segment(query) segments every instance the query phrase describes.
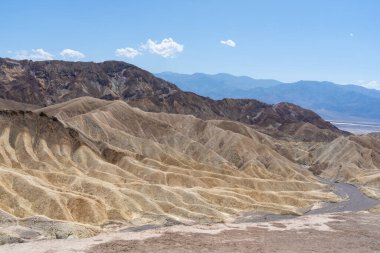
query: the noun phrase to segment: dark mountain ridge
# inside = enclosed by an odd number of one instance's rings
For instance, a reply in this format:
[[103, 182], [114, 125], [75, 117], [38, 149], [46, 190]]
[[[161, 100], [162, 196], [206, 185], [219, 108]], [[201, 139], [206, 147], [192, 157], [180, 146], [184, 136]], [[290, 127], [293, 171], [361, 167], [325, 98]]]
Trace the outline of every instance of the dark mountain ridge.
[[42, 61], [37, 61], [4, 59], [0, 58], [0, 98], [34, 105], [45, 106], [67, 101], [79, 97], [88, 96], [102, 99], [113, 100], [121, 99], [133, 106], [140, 108], [146, 111], [188, 114], [204, 119], [226, 119], [238, 121], [265, 129], [270, 134], [280, 136], [290, 134], [304, 140], [309, 140], [315, 137], [310, 131], [320, 129], [322, 134], [318, 137], [321, 141], [333, 139], [344, 133], [311, 111], [289, 103], [280, 103], [274, 106], [252, 99], [230, 99], [214, 100], [189, 92], [184, 92], [175, 85], [156, 77], [148, 72], [128, 63], [116, 61], [108, 61], [100, 63], [88, 62]]

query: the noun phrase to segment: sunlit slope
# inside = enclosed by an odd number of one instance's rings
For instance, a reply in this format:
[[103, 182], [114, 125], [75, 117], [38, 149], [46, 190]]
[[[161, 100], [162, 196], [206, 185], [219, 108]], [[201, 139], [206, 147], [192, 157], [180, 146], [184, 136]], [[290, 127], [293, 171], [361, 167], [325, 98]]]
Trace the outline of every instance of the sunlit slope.
[[257, 210], [278, 213], [300, 213], [314, 203], [325, 200], [337, 200], [334, 195], [325, 191], [312, 175], [276, 152], [272, 139], [240, 123], [224, 121], [204, 121], [191, 116], [149, 113], [131, 107], [120, 101], [111, 102], [90, 98], [80, 98], [72, 101], [29, 112], [4, 111], [0, 113], [0, 209], [18, 217], [44, 215], [54, 219], [73, 221], [91, 224], [103, 224], [114, 220], [142, 224], [152, 220], [205, 221], [217, 221], [224, 220], [243, 211]]
[[370, 196], [380, 198], [380, 140], [376, 134], [369, 134], [367, 135], [359, 135], [347, 137], [340, 137], [329, 143], [320, 143], [311, 148], [309, 158], [311, 158], [313, 165], [311, 169], [318, 174], [326, 178], [349, 182], [357, 185], [361, 187], [364, 193]]

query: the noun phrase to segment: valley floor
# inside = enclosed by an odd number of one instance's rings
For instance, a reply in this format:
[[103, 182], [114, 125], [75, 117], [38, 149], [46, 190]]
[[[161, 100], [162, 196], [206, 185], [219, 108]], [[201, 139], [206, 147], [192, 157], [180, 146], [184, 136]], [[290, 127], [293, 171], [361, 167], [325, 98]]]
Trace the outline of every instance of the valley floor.
[[262, 214], [253, 212], [243, 213], [241, 217], [230, 223], [216, 223], [205, 225], [178, 225], [167, 227], [160, 227], [152, 225], [146, 225], [133, 228], [129, 227], [121, 228], [117, 232], [101, 234], [92, 238], [31, 241], [23, 243], [11, 244], [0, 246], [0, 252], [31, 253], [72, 253], [76, 252], [91, 253], [148, 252], [172, 252], [302, 252], [380, 252], [380, 212], [368, 212], [367, 209], [376, 210], [380, 207], [380, 201], [369, 198], [363, 194], [354, 186], [349, 184], [323, 181], [332, 185], [334, 192], [344, 200], [338, 203], [321, 203], [302, 216]]
[[335, 121], [333, 120], [330, 122], [340, 129], [346, 131], [356, 134], [365, 134], [375, 132], [379, 132], [380, 130], [380, 123], [370, 122], [347, 121]]
[[78, 252], [89, 253], [144, 252], [189, 252], [310, 252], [380, 252], [380, 213], [360, 212], [339, 213], [301, 216], [294, 218], [274, 221], [253, 223], [239, 223], [185, 226], [180, 225], [134, 232], [128, 231], [82, 239], [74, 239], [39, 241], [19, 244], [11, 244], [0, 246], [0, 252], [31, 253], [53, 253], [57, 252], [68, 253]]

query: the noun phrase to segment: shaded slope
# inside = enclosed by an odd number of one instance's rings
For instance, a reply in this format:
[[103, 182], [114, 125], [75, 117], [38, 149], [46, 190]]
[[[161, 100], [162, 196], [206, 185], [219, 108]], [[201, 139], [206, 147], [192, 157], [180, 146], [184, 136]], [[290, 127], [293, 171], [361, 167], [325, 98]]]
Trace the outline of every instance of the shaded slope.
[[26, 104], [22, 103], [11, 100], [0, 99], [0, 109], [3, 110], [31, 110], [39, 108], [40, 107], [36, 105]]

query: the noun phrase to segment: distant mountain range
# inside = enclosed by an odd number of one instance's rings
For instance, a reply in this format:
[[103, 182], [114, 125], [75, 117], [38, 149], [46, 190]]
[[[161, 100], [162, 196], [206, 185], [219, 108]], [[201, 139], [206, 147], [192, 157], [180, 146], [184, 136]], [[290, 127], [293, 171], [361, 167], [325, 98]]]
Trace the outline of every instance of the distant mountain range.
[[366, 88], [355, 85], [341, 85], [330, 82], [308, 81], [301, 81], [293, 83], [283, 83], [279, 81], [270, 79], [255, 79], [245, 76], [235, 76], [227, 74], [217, 74], [213, 75], [198, 73], [189, 75], [170, 72], [163, 72], [155, 75], [175, 84], [185, 91], [191, 91], [214, 99], [231, 98], [244, 98], [257, 99], [264, 102], [274, 104], [281, 102], [290, 102], [312, 110], [318, 113], [327, 119], [334, 120], [380, 122], [380, 91]]

